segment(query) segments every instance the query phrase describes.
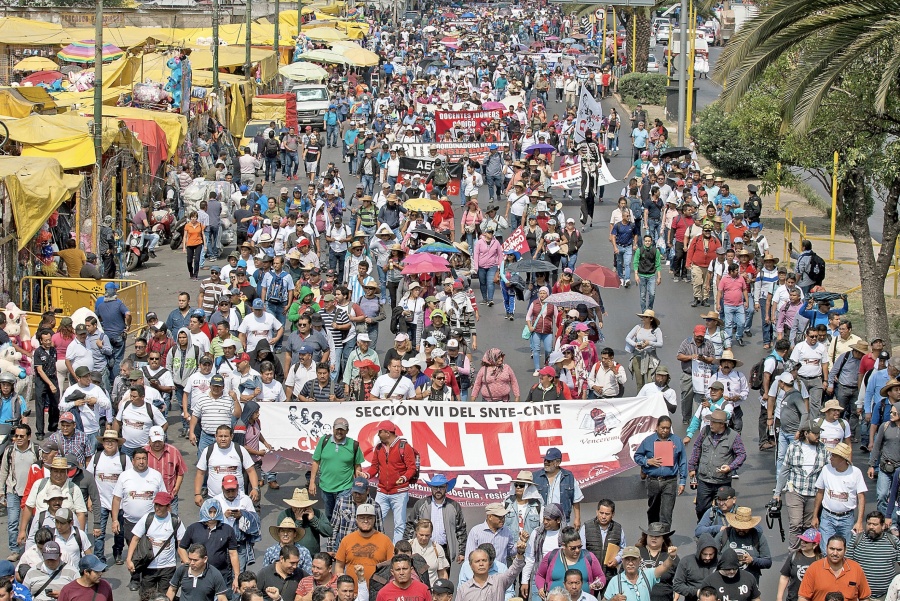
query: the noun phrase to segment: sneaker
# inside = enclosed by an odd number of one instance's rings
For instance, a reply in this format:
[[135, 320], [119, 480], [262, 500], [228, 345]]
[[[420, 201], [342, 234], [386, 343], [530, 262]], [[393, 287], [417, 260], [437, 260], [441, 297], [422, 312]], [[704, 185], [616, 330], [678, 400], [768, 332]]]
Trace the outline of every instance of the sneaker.
[[487, 304], [488, 307], [493, 307], [494, 305], [494, 301], [488, 301]]
[[709, 300], [705, 300], [701, 301], [701, 306], [705, 307], [709, 307], [710, 305], [710, 304]]
[[674, 276], [676, 277], [673, 277], [673, 282], [676, 283], [680, 282], [680, 278], [678, 276]]
[[752, 337], [753, 335], [752, 331], [750, 330], [745, 330], [744, 335], [748, 337]]
[[539, 372], [540, 371], [536, 370], [533, 373], [534, 378], [539, 376]]
[[14, 563], [18, 561], [22, 554], [18, 553], [11, 553], [7, 558], [7, 560]]
[[157, 258], [155, 251], [150, 251], [149, 254], [151, 258]]
[[116, 565], [123, 565], [124, 561], [121, 553], [117, 554], [114, 554], [113, 558]]
[[131, 581], [130, 583], [129, 581], [128, 587], [129, 591], [135, 592], [139, 590], [139, 582], [135, 581]]
[[690, 306], [692, 307], [696, 307], [701, 303], [697, 300], [699, 299], [694, 298], [691, 303]]
[[737, 343], [742, 347], [745, 346], [745, 342], [741, 338], [737, 339]]
[[624, 279], [624, 287], [629, 289], [631, 281], [630, 279], [626, 279], [625, 281]]

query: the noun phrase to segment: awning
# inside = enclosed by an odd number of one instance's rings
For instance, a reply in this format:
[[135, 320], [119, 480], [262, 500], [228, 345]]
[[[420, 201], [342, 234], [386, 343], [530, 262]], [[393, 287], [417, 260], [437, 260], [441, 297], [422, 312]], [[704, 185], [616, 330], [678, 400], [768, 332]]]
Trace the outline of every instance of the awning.
[[103, 111], [104, 117], [140, 120], [149, 120], [155, 122], [163, 131], [167, 147], [167, 156], [176, 156], [178, 147], [185, 141], [188, 128], [187, 118], [183, 115], [176, 113], [170, 113], [132, 107], [118, 107], [104, 106]]
[[149, 171], [154, 174], [162, 162], [166, 161], [169, 156], [166, 135], [160, 126], [154, 121], [147, 119], [141, 119], [123, 118], [122, 120], [126, 123], [127, 127], [135, 133], [143, 145], [147, 148], [150, 167]]
[[57, 208], [63, 202], [74, 194], [82, 184], [83, 176], [65, 174], [59, 162], [51, 158], [0, 156], [0, 178], [6, 187], [16, 224], [18, 251], [25, 247]]
[[29, 19], [14, 17], [2, 17], [0, 21], [0, 44], [28, 46], [51, 46], [58, 45], [63, 46], [75, 41], [68, 32], [64, 31], [61, 25]]

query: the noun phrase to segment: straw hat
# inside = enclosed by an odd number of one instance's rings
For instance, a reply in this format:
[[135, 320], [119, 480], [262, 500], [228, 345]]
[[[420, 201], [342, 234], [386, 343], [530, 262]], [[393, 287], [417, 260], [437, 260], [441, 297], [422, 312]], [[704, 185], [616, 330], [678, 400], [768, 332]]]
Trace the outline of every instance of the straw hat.
[[895, 378], [891, 378], [880, 390], [880, 394], [882, 397], [886, 397], [889, 391], [893, 388], [900, 387], [900, 381]]
[[762, 262], [770, 261], [774, 261], [777, 264], [780, 260], [780, 258], [773, 255], [769, 252], [767, 251], [762, 258]]
[[470, 255], [470, 248], [468, 242], [463, 241], [461, 242], [456, 242], [452, 245], [466, 255]]
[[761, 522], [761, 517], [752, 515], [752, 509], [749, 507], [737, 507], [733, 513], [727, 513], [725, 517], [729, 525], [737, 529], [745, 530], [749, 530], [756, 527]]
[[512, 481], [512, 484], [521, 483], [521, 484], [532, 485], [534, 484], [533, 475], [531, 471], [525, 470], [521, 470], [517, 475]]
[[723, 350], [722, 356], [718, 360], [719, 363], [726, 360], [731, 361], [735, 363], [735, 367], [741, 367], [743, 364], [743, 362], [738, 360], [734, 357], [733, 352], [729, 349]]
[[652, 310], [647, 310], [642, 313], [635, 313], [639, 317], [646, 317], [650, 318], [653, 323], [653, 329], [657, 328], [660, 324], [660, 320], [655, 316], [655, 312]]
[[701, 318], [705, 320], [710, 319], [708, 320], [713, 320], [717, 321], [718, 325], [722, 326], [724, 322], [719, 316], [718, 312], [712, 310], [702, 315], [701, 314]]
[[69, 468], [68, 462], [64, 456], [58, 456], [53, 459], [49, 469], [59, 469], [68, 470]]
[[851, 346], [851, 350], [855, 350], [864, 354], [868, 353], [870, 351], [869, 344], [863, 340], [858, 340], [855, 344]]
[[712, 167], [708, 166], [700, 170], [700, 173], [705, 176], [710, 176], [714, 175], [714, 170]]
[[269, 533], [274, 539], [280, 542], [279, 531], [282, 529], [287, 529], [294, 530], [295, 533], [293, 542], [297, 542], [302, 539], [305, 533], [305, 530], [297, 525], [294, 519], [286, 517], [277, 525], [273, 525], [269, 527]]
[[124, 444], [124, 438], [120, 437], [116, 430], [109, 429], [104, 432], [98, 439], [101, 443], [105, 440], [116, 440], [119, 445]]
[[[824, 413], [830, 410], [839, 410], [843, 411], [844, 408], [838, 400], [833, 399], [828, 401], [821, 407], [820, 412]], [[894, 380], [895, 384], [900, 385], [900, 382]], [[886, 389], [883, 387], [882, 392]], [[890, 381], [887, 383], [890, 384]]]
[[852, 463], [852, 451], [851, 447], [847, 443], [841, 442], [836, 445], [831, 451], [831, 455], [836, 455]]
[[304, 488], [303, 489], [295, 488], [292, 497], [284, 502], [290, 506], [296, 508], [305, 508], [314, 505], [317, 501], [314, 499], [310, 499], [308, 489]]

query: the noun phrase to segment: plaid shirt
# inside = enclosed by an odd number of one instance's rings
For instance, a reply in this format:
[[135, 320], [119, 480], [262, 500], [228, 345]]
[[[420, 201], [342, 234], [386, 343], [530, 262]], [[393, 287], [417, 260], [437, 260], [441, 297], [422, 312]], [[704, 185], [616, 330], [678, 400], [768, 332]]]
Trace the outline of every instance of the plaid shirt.
[[826, 448], [822, 443], [817, 445], [817, 454], [813, 468], [808, 475], [803, 469], [803, 442], [795, 439], [787, 448], [782, 468], [777, 476], [776, 489], [776, 494], [780, 495], [787, 490], [803, 496], [811, 497], [816, 495], [817, 491], [815, 484], [820, 473], [826, 464], [828, 455]]
[[160, 472], [167, 492], [175, 495], [174, 491], [177, 475], [186, 475], [186, 463], [180, 451], [170, 444], [166, 444], [162, 453], [158, 459], [149, 444], [144, 447], [148, 453], [148, 466]]
[[68, 454], [72, 454], [77, 458], [79, 466], [83, 469], [86, 465], [86, 458], [94, 455], [95, 449], [88, 446], [85, 433], [76, 429], [70, 437], [65, 437], [61, 431], [54, 432], [49, 438], [57, 443], [60, 449], [58, 456], [64, 456]]
[[[355, 515], [356, 505], [353, 501], [351, 494], [339, 495], [331, 518], [331, 522], [333, 531], [333, 536], [326, 540], [325, 550], [330, 553], [335, 554], [339, 546], [344, 537], [357, 529]], [[376, 510], [375, 523], [375, 529], [379, 532], [384, 532], [382, 518], [380, 512]], [[366, 503], [375, 504], [371, 496], [367, 499]]]

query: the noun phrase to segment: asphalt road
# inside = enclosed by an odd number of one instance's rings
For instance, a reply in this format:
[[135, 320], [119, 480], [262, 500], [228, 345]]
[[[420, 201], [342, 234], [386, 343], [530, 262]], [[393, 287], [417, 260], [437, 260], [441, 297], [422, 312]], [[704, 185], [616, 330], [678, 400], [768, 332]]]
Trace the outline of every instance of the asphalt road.
[[[692, 327], [700, 322], [700, 311], [690, 307], [690, 283], [673, 283], [666, 271], [657, 292], [655, 307], [666, 341], [659, 357], [677, 375], [679, 366], [674, 353], [681, 341], [690, 335]], [[774, 453], [757, 453], [756, 423], [758, 412], [758, 395], [754, 392], [745, 404], [745, 443], [749, 452], [748, 459], [735, 483], [740, 504], [749, 506], [759, 515], [769, 498], [774, 484]], [[611, 497], [617, 504], [616, 519], [625, 525], [629, 544], [635, 543], [639, 526], [646, 525], [646, 496], [636, 470], [632, 470], [584, 490], [586, 499], [582, 505], [584, 518], [593, 517], [597, 500]], [[196, 291], [197, 284], [188, 280], [184, 254], [164, 248], [158, 252], [158, 257], [136, 271], [135, 276], [147, 281], [151, 308], [163, 317], [176, 306], [176, 293], [181, 290]], [[524, 307], [519, 303], [516, 327], [509, 327], [503, 319], [502, 302], [491, 308], [481, 306], [481, 320], [478, 325], [479, 332], [490, 332], [491, 344], [507, 351], [507, 361], [515, 370], [524, 391], [535, 381], [529, 348], [519, 335]], [[638, 289], [632, 287], [628, 289], [604, 289], [603, 299], [609, 315], [603, 324], [607, 345], [615, 349], [620, 361], [625, 358], [624, 337], [637, 322], [635, 314], [639, 310]], [[607, 187], [606, 201], [597, 208], [594, 228], [587, 231], [579, 260], [612, 266], [612, 251], [608, 239], [608, 221], [618, 195], [618, 185]], [[256, 546], [259, 553], [273, 543], [266, 532], [295, 487], [305, 487], [304, 468], [278, 475], [282, 490], [263, 492], [263, 540]], [[676, 502], [674, 522], [678, 530], [673, 543], [681, 546], [681, 555], [694, 552], [693, 529], [696, 521], [689, 491]], [[197, 519], [197, 509], [191, 501], [196, 452], [185, 439], [175, 438], [173, 442], [184, 454], [191, 468], [182, 491], [181, 506], [184, 518], [188, 523]], [[764, 597], [774, 597], [781, 563], [786, 550], [775, 532], [765, 531], [776, 559], [775, 566], [764, 575], [762, 585]], [[745, 348], [735, 348], [736, 356], [744, 362], [745, 374], [763, 354], [757, 319], [756, 334]], [[620, 178], [628, 169], [631, 150], [627, 136], [623, 136], [621, 155], [612, 159], [611, 172]], [[113, 566], [107, 575], [114, 587], [128, 583], [124, 567]], [[482, 511], [467, 508], [466, 515], [470, 527], [485, 519]], [[567, 216], [579, 217], [575, 202], [567, 202], [564, 209]], [[327, 149], [324, 158], [340, 164], [339, 150]], [[378, 349], [382, 354], [388, 347], [389, 337], [383, 336]], [[562, 105], [551, 103], [549, 113], [564, 113]], [[358, 180], [344, 173], [345, 183], [351, 189]], [[675, 432], [683, 434], [682, 421], [675, 416]], [[636, 394], [634, 384], [629, 381], [625, 394]], [[118, 594], [134, 598], [122, 585]], [[274, 193], [284, 183], [279, 179], [272, 187]], [[486, 202], [486, 190], [481, 201]]]

